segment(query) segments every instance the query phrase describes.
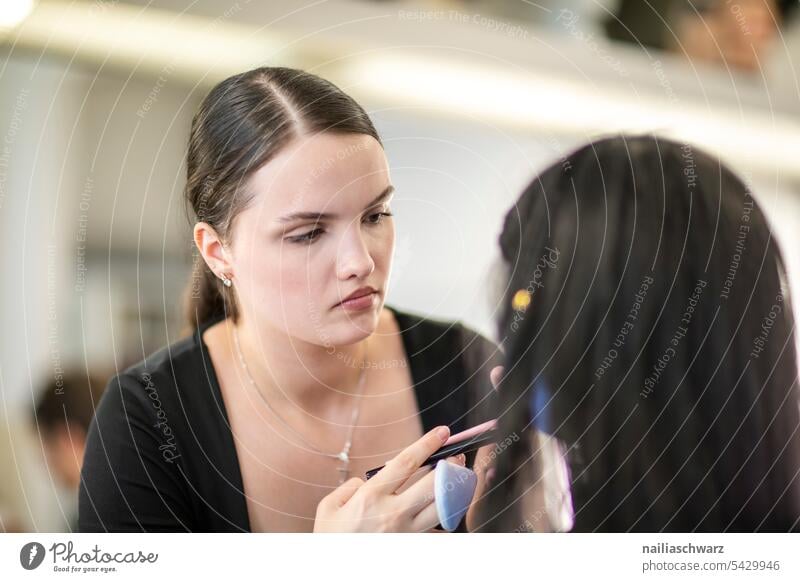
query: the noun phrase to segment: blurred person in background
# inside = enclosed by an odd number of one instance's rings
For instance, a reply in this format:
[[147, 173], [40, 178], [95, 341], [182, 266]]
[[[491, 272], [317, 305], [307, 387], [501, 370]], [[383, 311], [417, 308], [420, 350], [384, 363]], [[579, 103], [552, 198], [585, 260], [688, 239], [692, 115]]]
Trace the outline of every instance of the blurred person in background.
[[65, 374], [57, 380], [52, 380], [40, 391], [31, 421], [35, 432], [39, 435], [43, 455], [52, 486], [58, 491], [63, 492], [65, 518], [71, 531], [77, 531], [77, 513], [79, 484], [88, 430], [97, 404], [100, 399], [105, 383], [99, 376], [89, 377], [76, 371], [72, 373]]
[[674, 52], [700, 62], [715, 63], [745, 72], [756, 72], [762, 67], [769, 51], [778, 38], [784, 23], [795, 10], [797, 2], [785, 0], [655, 0], [648, 2], [637, 0], [622, 0], [615, 15], [606, 19], [606, 30], [610, 38]]
[[745, 184], [715, 158], [688, 145], [644, 136], [603, 139], [577, 150], [536, 177], [506, 216], [500, 244], [507, 275], [499, 333], [506, 356], [505, 375], [494, 377], [499, 383], [498, 415], [501, 434], [526, 438], [506, 439], [507, 447], [485, 447], [476, 462], [480, 484], [468, 521], [472, 531], [573, 531], [582, 532], [795, 531], [800, 525], [800, 411], [793, 317], [782, 256], [763, 214]]
[[692, 61], [719, 64], [741, 72], [752, 73], [760, 70], [786, 22], [794, 13], [798, 3], [794, 0], [631, 0], [542, 0], [534, 3], [521, 0], [432, 0], [424, 5], [430, 10], [452, 10], [467, 14], [473, 13], [509, 22], [527, 23], [561, 33], [568, 32], [585, 39], [605, 34], [610, 39], [684, 55]]

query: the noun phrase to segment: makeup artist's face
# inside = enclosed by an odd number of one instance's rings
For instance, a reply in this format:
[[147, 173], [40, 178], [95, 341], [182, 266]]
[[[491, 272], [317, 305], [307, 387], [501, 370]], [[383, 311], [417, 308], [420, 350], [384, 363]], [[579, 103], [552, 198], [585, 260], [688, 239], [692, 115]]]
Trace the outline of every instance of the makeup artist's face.
[[[392, 190], [386, 157], [381, 146], [374, 138], [365, 135], [322, 134], [296, 139], [255, 173], [246, 186], [254, 197], [249, 206], [237, 216], [232, 227], [232, 267], [236, 292], [245, 317], [253, 317], [257, 325], [267, 325], [281, 330], [294, 338], [329, 348], [358, 342], [375, 330], [384, 301], [394, 247], [395, 231], [392, 217], [388, 215]], [[375, 292], [357, 301], [341, 302], [363, 288], [373, 288]]]

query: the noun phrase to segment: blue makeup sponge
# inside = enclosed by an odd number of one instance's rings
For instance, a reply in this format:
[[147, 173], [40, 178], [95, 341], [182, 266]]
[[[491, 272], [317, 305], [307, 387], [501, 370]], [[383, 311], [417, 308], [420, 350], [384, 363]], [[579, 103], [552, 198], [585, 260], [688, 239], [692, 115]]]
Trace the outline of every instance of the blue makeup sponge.
[[477, 484], [477, 476], [472, 470], [440, 459], [436, 465], [434, 479], [434, 498], [438, 516], [442, 528], [448, 531], [454, 531], [466, 513], [472, 500]]

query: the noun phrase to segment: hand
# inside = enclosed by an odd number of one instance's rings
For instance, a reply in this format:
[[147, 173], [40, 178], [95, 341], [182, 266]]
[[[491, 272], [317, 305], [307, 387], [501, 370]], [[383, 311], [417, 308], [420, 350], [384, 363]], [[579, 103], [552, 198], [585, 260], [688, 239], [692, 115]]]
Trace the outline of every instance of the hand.
[[[426, 459], [443, 445], [450, 433], [448, 427], [440, 426], [427, 433], [388, 462], [384, 468], [368, 481], [355, 477], [347, 481], [321, 500], [317, 508], [313, 532], [422, 532], [434, 528], [439, 522], [434, 501], [434, 471], [429, 471], [415, 482], [412, 478]], [[451, 458], [447, 461], [465, 464], [463, 455], [458, 458]], [[407, 484], [407, 488], [398, 493]]]
[[[492, 451], [496, 445], [491, 444], [480, 448], [476, 453], [473, 469], [477, 477], [477, 483], [475, 492], [471, 503], [466, 515], [466, 523], [468, 531], [474, 531], [477, 527], [481, 525], [478, 521], [477, 508], [479, 503], [491, 484], [493, 479], [495, 470], [493, 464]], [[504, 366], [497, 366], [490, 371], [490, 379], [496, 391], [504, 372]]]

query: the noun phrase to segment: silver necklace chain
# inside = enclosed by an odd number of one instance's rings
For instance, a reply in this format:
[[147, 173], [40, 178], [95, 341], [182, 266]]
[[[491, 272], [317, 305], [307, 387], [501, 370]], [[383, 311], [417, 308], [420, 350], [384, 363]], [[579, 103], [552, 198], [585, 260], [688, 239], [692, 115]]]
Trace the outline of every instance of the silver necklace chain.
[[319, 455], [340, 460], [341, 466], [337, 469], [340, 473], [339, 484], [345, 483], [348, 475], [350, 459], [349, 455], [355, 427], [360, 413], [362, 397], [364, 392], [364, 384], [366, 365], [366, 352], [357, 387], [358, 399], [351, 415], [351, 420], [344, 446], [339, 453], [330, 453], [321, 450], [309, 442], [283, 419], [272, 406], [259, 388], [252, 376], [247, 365], [239, 341], [238, 330], [234, 325], [234, 337], [237, 353], [248, 380], [267, 407], [282, 425], [309, 448]]

